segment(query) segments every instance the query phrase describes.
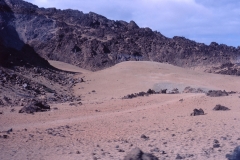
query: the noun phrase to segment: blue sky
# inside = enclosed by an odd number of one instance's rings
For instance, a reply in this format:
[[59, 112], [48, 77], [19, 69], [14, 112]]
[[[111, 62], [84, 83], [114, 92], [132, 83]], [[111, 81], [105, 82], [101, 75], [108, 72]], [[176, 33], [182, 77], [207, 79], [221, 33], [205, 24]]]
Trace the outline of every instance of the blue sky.
[[160, 32], [164, 35], [171, 38], [174, 36], [183, 36], [192, 40], [209, 44], [214, 41], [220, 44], [225, 44], [236, 47], [240, 45], [240, 0], [162, 0], [25, 0], [44, 8], [54, 7], [60, 9], [76, 9], [87, 13], [91, 11], [102, 15], [110, 19], [117, 20], [124, 20], [128, 22], [133, 19], [140, 27], [148, 27], [155, 31], [156, 30]]

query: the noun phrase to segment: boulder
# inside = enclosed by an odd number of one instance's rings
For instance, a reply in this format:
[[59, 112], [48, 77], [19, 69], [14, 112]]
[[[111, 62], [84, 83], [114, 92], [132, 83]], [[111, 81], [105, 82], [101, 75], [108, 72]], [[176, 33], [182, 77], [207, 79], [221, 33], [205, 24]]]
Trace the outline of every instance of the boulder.
[[50, 106], [44, 102], [38, 101], [36, 101], [26, 106], [24, 106], [20, 111], [19, 109], [19, 113], [24, 113], [33, 114], [35, 112], [45, 112], [50, 110]]
[[226, 157], [228, 160], [240, 160], [240, 146], [237, 146], [234, 150], [232, 154], [227, 154]]
[[207, 94], [206, 92], [206, 95], [211, 97], [215, 97], [228, 96], [228, 93], [224, 90], [225, 91], [217, 90], [209, 90]]
[[139, 148], [136, 148], [132, 150], [125, 156], [124, 160], [157, 160], [159, 159], [155, 156], [151, 154], [142, 152]]
[[192, 114], [191, 112], [191, 116], [193, 116], [204, 115], [204, 113], [203, 109], [199, 108], [201, 109], [194, 109]]
[[227, 107], [223, 106], [219, 104], [217, 105], [213, 108], [213, 110], [218, 111], [224, 111], [231, 110]]

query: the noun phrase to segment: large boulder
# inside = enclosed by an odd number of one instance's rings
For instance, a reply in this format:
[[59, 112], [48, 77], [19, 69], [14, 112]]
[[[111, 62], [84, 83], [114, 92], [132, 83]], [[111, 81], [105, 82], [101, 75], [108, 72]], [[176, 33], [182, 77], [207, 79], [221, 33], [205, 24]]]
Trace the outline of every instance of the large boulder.
[[209, 92], [205, 95], [212, 97], [215, 97], [228, 96], [228, 93], [224, 90], [225, 91], [217, 90], [212, 90], [208, 91]]
[[219, 104], [217, 105], [213, 108], [213, 110], [218, 111], [224, 111], [231, 110], [227, 107], [223, 106]]
[[132, 150], [125, 156], [124, 160], [157, 160], [159, 159], [155, 156], [151, 154], [142, 152], [139, 148], [136, 148]]
[[226, 157], [227, 158], [229, 159], [227, 160], [240, 160], [240, 146], [238, 146], [233, 150], [235, 151], [231, 154], [227, 154]]
[[34, 101], [34, 102], [26, 106], [24, 106], [20, 111], [19, 109], [19, 113], [25, 113], [32, 114], [36, 112], [45, 112], [50, 110], [50, 107], [47, 103], [39, 101]]

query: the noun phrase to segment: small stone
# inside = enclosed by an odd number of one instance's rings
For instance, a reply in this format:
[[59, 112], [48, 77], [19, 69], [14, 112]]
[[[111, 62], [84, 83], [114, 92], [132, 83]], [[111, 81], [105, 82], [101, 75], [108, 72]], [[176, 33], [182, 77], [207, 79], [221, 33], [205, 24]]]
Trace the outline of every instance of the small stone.
[[178, 154], [177, 155], [176, 159], [183, 159], [183, 157]]
[[213, 148], [219, 148], [220, 146], [220, 144], [216, 143], [217, 144], [213, 144]]
[[214, 138], [214, 143], [219, 143], [219, 141], [215, 139]]
[[191, 112], [191, 116], [195, 116], [204, 115], [204, 111], [200, 108], [201, 109], [194, 109], [192, 114]]
[[10, 132], [13, 132], [13, 129], [12, 128], [8, 130], [7, 133], [10, 134]]
[[6, 139], [10, 136], [7, 135], [3, 135], [3, 138]]
[[150, 138], [145, 135], [143, 134], [142, 133], [141, 138], [142, 138], [146, 140]]

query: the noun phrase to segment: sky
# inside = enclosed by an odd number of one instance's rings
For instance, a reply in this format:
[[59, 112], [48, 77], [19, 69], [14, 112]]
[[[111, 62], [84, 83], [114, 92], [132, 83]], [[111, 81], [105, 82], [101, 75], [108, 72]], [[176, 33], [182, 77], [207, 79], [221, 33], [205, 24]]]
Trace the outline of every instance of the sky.
[[109, 19], [116, 20], [123, 20], [128, 22], [132, 20], [136, 22], [141, 27], [148, 27], [163, 34], [165, 36], [171, 38], [174, 36], [182, 36], [195, 41], [207, 44], [214, 42], [221, 44], [225, 44], [236, 47], [240, 46], [240, 0], [165, 0], [25, 0], [41, 7], [49, 8], [54, 7], [58, 9], [76, 9], [85, 13], [94, 12], [104, 16]]

